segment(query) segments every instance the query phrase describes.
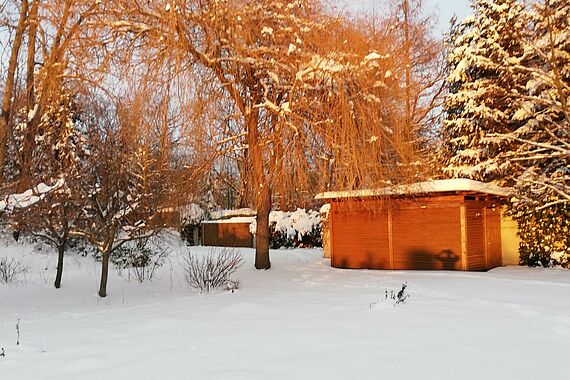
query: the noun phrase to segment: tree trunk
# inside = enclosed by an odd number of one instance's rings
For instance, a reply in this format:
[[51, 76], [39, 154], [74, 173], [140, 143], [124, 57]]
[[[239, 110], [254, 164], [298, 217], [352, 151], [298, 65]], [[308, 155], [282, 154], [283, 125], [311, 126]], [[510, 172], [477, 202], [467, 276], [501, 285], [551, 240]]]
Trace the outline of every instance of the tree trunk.
[[404, 62], [405, 66], [405, 102], [406, 106], [405, 121], [407, 130], [411, 129], [411, 88], [410, 90], [411, 82], [411, 61], [410, 50], [409, 19], [409, 5], [408, 0], [404, 0], [402, 5], [403, 9], [404, 17], [404, 52], [405, 58]]
[[17, 190], [21, 192], [32, 186], [31, 173], [32, 175], [31, 161], [35, 132], [40, 119], [39, 115], [40, 111], [36, 108], [35, 95], [35, 67], [36, 43], [38, 24], [38, 14], [39, 0], [32, 0], [28, 18], [28, 44], [26, 74], [26, 115], [30, 115], [35, 108], [35, 113], [31, 120], [27, 120], [28, 124], [24, 131], [23, 146], [23, 153], [21, 157], [21, 176]]
[[36, 43], [38, 24], [38, 14], [39, 0], [33, 0], [28, 20], [29, 27], [28, 34], [28, 48], [26, 72], [27, 72], [26, 79], [26, 85], [27, 111], [31, 111], [34, 107], [35, 103], [35, 92], [34, 88], [35, 72]]
[[261, 190], [260, 198], [258, 203], [256, 220], [257, 224], [256, 231], [256, 245], [255, 268], [258, 269], [270, 269], [271, 266], [269, 252], [269, 241], [270, 237], [269, 218], [271, 207], [271, 196], [269, 186], [264, 186]]
[[24, 30], [25, 30], [28, 13], [28, 0], [23, 0], [21, 6], [20, 15], [11, 51], [3, 97], [0, 121], [0, 182], [3, 182], [3, 171], [9, 132], [8, 129], [12, 104], [12, 94], [18, 60], [19, 51], [22, 43]]
[[109, 248], [105, 249], [102, 253], [102, 264], [101, 279], [100, 283], [99, 292], [98, 293], [100, 297], [105, 297], [107, 296], [107, 292], [106, 290], [108, 277], [109, 263], [110, 252], [111, 250], [110, 245]]
[[259, 132], [258, 128], [259, 110], [249, 108], [246, 113], [248, 148], [249, 160], [251, 164], [252, 187], [257, 213], [255, 268], [258, 269], [270, 269], [269, 244], [269, 214], [271, 207], [271, 195], [269, 185], [266, 181], [264, 170], [263, 156], [261, 147], [259, 144]]
[[59, 245], [58, 246], [58, 262], [57, 267], [56, 278], [54, 284], [55, 288], [57, 289], [61, 287], [61, 281], [63, 272], [64, 260], [64, 256], [69, 234], [69, 226], [67, 220], [67, 208], [68, 208], [65, 204], [63, 207], [63, 215], [64, 219], [63, 232], [60, 239], [58, 241]]
[[61, 243], [60, 241], [60, 243], [57, 248], [58, 248], [58, 258], [56, 276], [54, 284], [55, 288], [58, 289], [61, 287], [61, 282], [63, 270], [65, 248], [66, 242]]

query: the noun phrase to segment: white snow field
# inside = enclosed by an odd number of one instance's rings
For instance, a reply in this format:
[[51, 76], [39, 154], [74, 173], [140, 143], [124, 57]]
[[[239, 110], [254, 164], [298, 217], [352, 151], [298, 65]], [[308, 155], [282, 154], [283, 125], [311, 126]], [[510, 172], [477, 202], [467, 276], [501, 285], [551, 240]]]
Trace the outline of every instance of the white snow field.
[[[511, 379], [569, 379], [568, 354], [570, 347], [570, 271], [562, 269], [499, 268], [486, 273], [344, 270], [331, 268], [319, 249], [271, 251], [272, 269], [264, 272], [253, 269], [253, 249], [241, 249], [247, 261], [235, 276], [242, 284], [236, 293], [221, 291], [201, 295], [186, 285], [178, 256], [174, 253], [153, 282], [139, 283], [112, 269], [106, 299], [96, 297], [100, 265], [90, 257], [68, 254], [61, 290], [52, 287], [57, 256], [52, 251], [32, 252], [32, 246], [2, 242], [0, 256], [21, 256], [31, 270], [18, 283], [0, 284], [0, 347], [6, 354], [0, 357], [0, 380], [97, 379]], [[386, 290], [398, 290], [407, 281], [410, 298], [402, 305], [382, 301]], [[16, 346], [18, 318], [20, 330], [20, 345]], [[200, 247], [193, 250], [207, 253], [209, 248]]]

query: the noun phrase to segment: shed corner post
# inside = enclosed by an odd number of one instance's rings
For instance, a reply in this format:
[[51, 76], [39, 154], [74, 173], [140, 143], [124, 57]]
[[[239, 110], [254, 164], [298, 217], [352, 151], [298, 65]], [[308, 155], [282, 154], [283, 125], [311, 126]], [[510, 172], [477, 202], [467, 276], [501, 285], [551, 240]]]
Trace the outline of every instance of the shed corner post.
[[388, 233], [388, 244], [390, 269], [395, 270], [394, 255], [393, 232], [393, 213], [391, 208], [389, 208], [387, 213]]
[[468, 270], [467, 253], [468, 255], [467, 242], [467, 224], [466, 207], [465, 202], [462, 202], [460, 206], [460, 217], [461, 239], [461, 270], [466, 271]]
[[484, 243], [485, 265], [485, 270], [489, 269], [490, 262], [489, 247], [488, 229], [487, 212], [487, 205], [485, 204], [482, 210], [483, 217], [484, 233]]
[[334, 267], [334, 216], [336, 209], [336, 203], [334, 199], [330, 199], [330, 206], [328, 218], [329, 240], [329, 255], [330, 263], [331, 267]]

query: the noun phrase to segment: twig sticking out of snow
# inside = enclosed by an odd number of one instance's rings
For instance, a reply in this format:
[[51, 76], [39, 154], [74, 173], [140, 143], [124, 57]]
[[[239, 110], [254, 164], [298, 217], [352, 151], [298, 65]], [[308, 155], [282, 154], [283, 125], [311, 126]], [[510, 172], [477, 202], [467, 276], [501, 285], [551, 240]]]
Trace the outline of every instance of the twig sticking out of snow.
[[16, 345], [19, 346], [20, 342], [20, 318], [18, 318], [16, 326], [17, 338], [17, 340]]

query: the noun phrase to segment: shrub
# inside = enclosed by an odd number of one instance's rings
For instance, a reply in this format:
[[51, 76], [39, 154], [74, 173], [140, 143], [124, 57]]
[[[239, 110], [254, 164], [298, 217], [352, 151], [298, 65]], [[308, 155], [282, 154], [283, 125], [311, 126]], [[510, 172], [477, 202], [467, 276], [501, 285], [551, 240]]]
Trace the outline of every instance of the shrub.
[[129, 277], [132, 272], [136, 280], [141, 283], [147, 280], [152, 280], [157, 269], [163, 265], [170, 252], [168, 249], [163, 248], [161, 242], [155, 238], [145, 238], [128, 242], [113, 252], [110, 258], [111, 262], [120, 269], [128, 269]]
[[[321, 232], [322, 224], [319, 212], [312, 210], [298, 209], [294, 212], [272, 211], [270, 214], [270, 248], [277, 249], [282, 247], [286, 248], [297, 247], [322, 247], [322, 239]], [[255, 221], [250, 227], [250, 232], [255, 233]]]
[[88, 240], [81, 238], [73, 237], [69, 239], [67, 245], [67, 249], [76, 251], [75, 252], [79, 255], [83, 257], [90, 257], [90, 256], [94, 257], [98, 260], [100, 260], [100, 254], [95, 246], [93, 246]]
[[232, 249], [222, 248], [223, 249], [212, 248], [206, 256], [199, 256], [194, 254], [189, 250], [184, 258], [183, 268], [185, 272], [185, 277], [189, 286], [197, 289], [202, 293], [209, 292], [213, 289], [225, 286], [227, 289], [232, 291], [238, 288], [240, 282], [230, 279], [231, 275], [243, 264], [243, 258], [241, 254]]
[[0, 282], [5, 283], [9, 283], [14, 281], [21, 275], [27, 273], [28, 267], [24, 266], [21, 259], [16, 259], [14, 258], [8, 259], [8, 257], [0, 257]]
[[568, 268], [568, 259], [570, 256], [570, 207], [565, 205], [540, 210], [520, 207], [518, 212], [512, 214], [518, 224], [518, 233], [521, 240], [519, 247], [520, 261], [521, 265], [550, 267], [560, 265]]

